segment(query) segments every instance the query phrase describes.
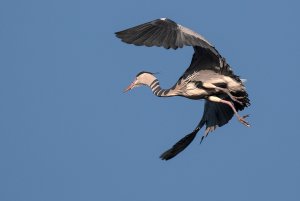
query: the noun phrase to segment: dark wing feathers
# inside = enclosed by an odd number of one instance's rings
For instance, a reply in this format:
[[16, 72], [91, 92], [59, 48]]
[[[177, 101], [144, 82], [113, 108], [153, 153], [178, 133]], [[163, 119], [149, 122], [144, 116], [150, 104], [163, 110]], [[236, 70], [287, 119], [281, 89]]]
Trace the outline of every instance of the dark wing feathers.
[[[217, 126], [220, 127], [228, 123], [228, 121], [232, 118], [234, 114], [232, 110], [229, 106], [225, 104], [208, 101], [205, 101], [205, 106], [203, 115], [202, 119], [205, 123], [207, 128], [209, 127], [213, 127]], [[227, 98], [223, 98], [228, 100], [230, 100]]]
[[222, 57], [219, 53], [204, 37], [197, 33], [169, 19], [163, 18], [155, 20], [115, 33], [123, 42], [140, 46], [143, 45], [150, 47], [153, 46], [163, 47], [167, 49], [171, 48], [174, 49], [181, 48], [184, 46], [194, 46], [194, 53], [193, 58], [191, 64], [184, 74], [183, 78], [186, 73], [187, 75], [196, 71], [205, 70], [212, 70], [217, 72], [220, 71], [220, 61]]
[[[234, 114], [232, 110], [229, 106], [225, 104], [208, 101], [205, 101], [204, 112], [200, 122], [199, 123], [193, 132], [187, 135], [180, 140], [175, 144], [168, 150], [163, 153], [160, 157], [163, 160], [168, 160], [174, 157], [186, 148], [193, 140], [200, 129], [206, 124], [206, 128], [204, 136], [203, 136], [201, 142], [208, 134], [208, 133], [213, 131], [218, 127], [220, 127], [226, 124], [232, 118]], [[228, 96], [223, 98], [229, 100]]]
[[192, 142], [196, 135], [199, 130], [200, 129], [195, 129], [193, 132], [187, 135], [172, 146], [173, 147], [163, 153], [160, 157], [163, 160], [168, 160], [174, 157], [179, 153], [182, 151]]
[[219, 69], [221, 56], [218, 56], [211, 52], [204, 49], [200, 47], [196, 46], [195, 48], [194, 46], [194, 52], [192, 60], [190, 65], [187, 71], [192, 70], [196, 71], [203, 70], [211, 70], [218, 71]]
[[224, 75], [229, 76], [240, 82], [241, 82], [238, 76], [234, 75], [229, 65], [225, 61], [225, 60], [219, 53], [204, 37], [197, 33], [169, 19], [163, 18], [155, 20], [115, 33], [123, 42], [140, 46], [143, 45], [150, 47], [154, 46], [163, 47], [167, 49], [171, 48], [174, 49], [181, 48], [184, 46], [194, 46], [194, 52], [191, 64], [190, 65], [181, 78], [184, 78], [192, 73], [196, 71], [207, 70], [212, 70], [216, 72]]
[[171, 48], [174, 49], [181, 48], [186, 45], [187, 46], [198, 46], [206, 49], [212, 52], [217, 55], [219, 54], [215, 49], [204, 37], [197, 33], [185, 27], [184, 27], [169, 19], [162, 18], [160, 19], [154, 20], [131, 28], [115, 33], [117, 37], [119, 37], [123, 42], [136, 45], [155, 46], [163, 47], [167, 49]]

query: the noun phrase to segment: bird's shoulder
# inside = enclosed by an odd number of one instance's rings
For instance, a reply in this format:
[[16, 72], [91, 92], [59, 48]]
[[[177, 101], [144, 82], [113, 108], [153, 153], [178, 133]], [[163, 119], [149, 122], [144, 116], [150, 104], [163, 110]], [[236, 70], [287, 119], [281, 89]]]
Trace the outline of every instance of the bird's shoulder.
[[178, 80], [179, 83], [198, 82], [205, 82], [209, 81], [213, 79], [222, 79], [222, 77], [226, 76], [231, 78], [235, 80], [240, 83], [242, 83], [242, 82], [239, 76], [235, 74], [229, 64], [227, 64], [226, 60], [223, 58], [219, 58], [219, 59], [215, 61], [216, 62], [210, 61], [206, 62], [204, 58], [198, 62], [192, 61], [191, 64]]

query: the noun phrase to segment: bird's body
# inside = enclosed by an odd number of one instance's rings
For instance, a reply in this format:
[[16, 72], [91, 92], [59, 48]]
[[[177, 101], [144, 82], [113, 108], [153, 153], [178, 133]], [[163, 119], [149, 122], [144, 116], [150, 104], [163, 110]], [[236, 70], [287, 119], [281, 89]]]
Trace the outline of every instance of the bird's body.
[[116, 33], [116, 36], [122, 39], [124, 42], [137, 45], [154, 46], [162, 46], [167, 49], [171, 48], [175, 49], [185, 46], [193, 46], [194, 50], [194, 54], [190, 66], [170, 89], [162, 89], [158, 80], [153, 73], [143, 71], [139, 73], [134, 81], [126, 90], [127, 91], [137, 86], [146, 85], [150, 87], [154, 95], [161, 97], [182, 96], [191, 99], [205, 99], [206, 101], [203, 115], [201, 120], [193, 132], [187, 135], [179, 141], [170, 149], [161, 155], [161, 158], [165, 160], [171, 159], [188, 146], [202, 127], [206, 124], [206, 130], [201, 140], [210, 132], [219, 127], [227, 123], [235, 113], [240, 122], [247, 126], [250, 126], [244, 119], [248, 116], [240, 117], [237, 112], [250, 105], [247, 92], [239, 76], [235, 75], [225, 60], [214, 47], [202, 36], [189, 29], [182, 26], [166, 18], [162, 18]]

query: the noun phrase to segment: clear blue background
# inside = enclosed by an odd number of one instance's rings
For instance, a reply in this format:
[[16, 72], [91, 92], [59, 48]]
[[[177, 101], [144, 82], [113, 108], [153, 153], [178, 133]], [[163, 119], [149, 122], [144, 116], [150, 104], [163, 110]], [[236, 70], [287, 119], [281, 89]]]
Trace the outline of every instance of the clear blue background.
[[[163, 1], [159, 0], [145, 1], [101, 1], [91, 0], [73, 1], [62, 0], [50, 1], [30, 0], [26, 1], [0, 0], [0, 201], [71, 201], [116, 200], [145, 201], [162, 200], [251, 201], [255, 200], [300, 201], [300, 177], [299, 90], [300, 26], [299, 1]], [[140, 70], [157, 71], [162, 87], [167, 88], [173, 85], [189, 64], [192, 56], [192, 48], [188, 47], [176, 51], [159, 48], [138, 47], [122, 43], [114, 36], [114, 32], [161, 17], [167, 17], [202, 34], [217, 47], [238, 75], [248, 80], [246, 84], [252, 103], [251, 107], [240, 114], [251, 114], [251, 128], [246, 128], [235, 119], [225, 126], [216, 130], [200, 146], [199, 142], [204, 130], [185, 151], [170, 161], [161, 161], [158, 156], [179, 139], [194, 129], [203, 114], [203, 101], [194, 101], [178, 97], [164, 99], [155, 97], [148, 88], [138, 88], [125, 95], [122, 91]]]

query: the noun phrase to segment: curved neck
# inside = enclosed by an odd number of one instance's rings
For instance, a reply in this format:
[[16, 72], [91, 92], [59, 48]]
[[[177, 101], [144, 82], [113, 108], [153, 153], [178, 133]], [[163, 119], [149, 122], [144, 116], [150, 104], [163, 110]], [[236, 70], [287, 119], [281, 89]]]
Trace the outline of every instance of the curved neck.
[[175, 93], [173, 88], [169, 89], [162, 89], [160, 86], [158, 79], [153, 75], [149, 74], [147, 81], [145, 84], [150, 87], [154, 95], [158, 96], [159, 97], [165, 97], [176, 96], [177, 94]]

